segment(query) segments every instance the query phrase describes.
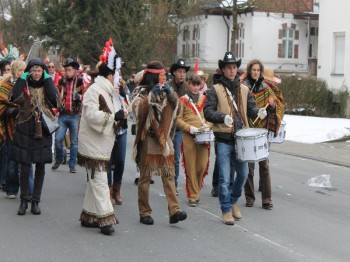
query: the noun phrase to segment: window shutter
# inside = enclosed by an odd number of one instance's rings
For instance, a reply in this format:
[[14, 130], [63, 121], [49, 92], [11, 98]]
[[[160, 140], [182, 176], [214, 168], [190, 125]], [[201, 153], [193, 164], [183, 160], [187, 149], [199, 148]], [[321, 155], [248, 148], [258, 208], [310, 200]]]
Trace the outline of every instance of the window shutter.
[[297, 44], [295, 45], [294, 46], [294, 59], [298, 59], [298, 44]]
[[282, 58], [282, 44], [278, 44], [278, 58]]
[[279, 31], [278, 38], [281, 39], [282, 39], [283, 30], [281, 29], [279, 29]]
[[299, 40], [299, 30], [296, 30], [295, 33], [295, 40]]

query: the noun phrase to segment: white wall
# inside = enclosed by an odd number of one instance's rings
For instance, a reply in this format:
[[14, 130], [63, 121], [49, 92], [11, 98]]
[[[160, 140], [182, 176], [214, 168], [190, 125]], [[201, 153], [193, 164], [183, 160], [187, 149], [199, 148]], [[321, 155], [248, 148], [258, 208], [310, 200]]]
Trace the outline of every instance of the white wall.
[[[265, 66], [274, 69], [281, 67], [281, 71], [302, 72], [307, 72], [308, 62], [308, 43], [309, 39], [306, 35], [308, 26], [307, 20], [295, 20], [292, 15], [285, 14], [271, 13], [269, 17], [265, 12], [254, 12], [253, 16], [249, 13], [238, 18], [238, 23], [244, 23], [245, 31], [244, 42], [245, 50], [242, 59], [242, 68], [244, 69], [249, 61], [255, 58], [261, 59]], [[209, 15], [208, 17], [200, 16], [186, 24], [190, 29], [190, 39], [188, 42], [191, 49], [193, 41], [192, 36], [193, 26], [197, 24], [201, 25], [200, 39], [198, 40], [200, 44], [200, 57], [191, 57], [191, 51], [189, 58], [185, 58], [187, 63], [193, 66], [198, 58], [200, 68], [207, 70], [215, 70], [218, 66], [218, 60], [223, 58], [224, 54], [227, 50], [227, 27], [222, 16], [216, 15]], [[292, 22], [297, 25], [297, 30], [299, 30], [299, 41], [294, 40], [294, 44], [299, 44], [299, 54], [298, 59], [284, 59], [278, 58], [278, 45], [281, 41], [277, 38], [283, 23], [287, 23], [289, 28]], [[178, 56], [181, 57], [183, 42], [182, 33], [178, 38]], [[232, 28], [232, 19], [225, 17], [228, 24]]]
[[[318, 65], [318, 72], [317, 77], [326, 80], [330, 88], [339, 90], [342, 86], [346, 86], [350, 93], [350, 20], [349, 15], [350, 5], [350, 1], [338, 0], [319, 0], [320, 4], [319, 26]], [[333, 61], [334, 53], [334, 34], [338, 32], [345, 32], [345, 54], [344, 75], [333, 75], [334, 59]]]
[[[256, 58], [261, 60], [267, 68], [277, 69], [280, 65], [285, 70], [307, 71], [308, 57], [308, 37], [306, 37], [307, 21], [303, 20], [295, 20], [292, 15], [285, 14], [283, 18], [280, 13], [271, 13], [268, 17], [266, 12], [255, 12], [253, 16], [251, 14], [243, 15], [239, 18], [238, 22], [244, 23], [246, 29], [245, 40], [246, 44], [245, 49], [245, 55], [243, 59], [243, 68], [251, 60]], [[278, 58], [278, 45], [280, 42], [278, 35], [283, 23], [287, 23], [289, 28], [292, 22], [297, 25], [297, 30], [299, 30], [299, 41], [295, 40], [294, 44], [299, 44], [299, 54], [298, 59]]]
[[[218, 66], [218, 60], [223, 58], [224, 55], [227, 50], [227, 28], [222, 16], [215, 16], [211, 15], [206, 18], [202, 16], [197, 17], [188, 23], [186, 25], [188, 25], [190, 29], [190, 39], [188, 42], [192, 49], [192, 43], [195, 43], [197, 41], [192, 40], [192, 33], [194, 25], [200, 25], [200, 38], [198, 41], [200, 45], [200, 57], [192, 57], [190, 51], [190, 57], [186, 58], [186, 63], [192, 66], [194, 66], [196, 60], [200, 61], [199, 62], [199, 68], [206, 69], [215, 70]], [[181, 57], [182, 51], [182, 46], [184, 42], [182, 33], [178, 37], [177, 49], [178, 57]], [[229, 26], [232, 24], [232, 20], [225, 18]], [[185, 25], [183, 25], [182, 25], [181, 32], [183, 28]]]

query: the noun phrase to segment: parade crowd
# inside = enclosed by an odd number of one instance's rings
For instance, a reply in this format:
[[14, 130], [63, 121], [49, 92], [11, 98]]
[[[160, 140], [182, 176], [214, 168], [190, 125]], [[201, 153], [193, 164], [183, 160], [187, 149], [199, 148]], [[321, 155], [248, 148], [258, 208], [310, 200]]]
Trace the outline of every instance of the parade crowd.
[[[127, 132], [129, 127], [135, 138], [133, 148], [127, 150], [133, 157], [138, 172], [134, 182], [138, 187], [139, 222], [146, 225], [154, 224], [149, 194], [150, 184], [154, 183], [151, 176], [160, 176], [168, 205], [169, 223], [174, 224], [187, 219], [187, 213], [180, 208], [178, 198], [178, 177], [182, 166], [186, 180], [185, 188], [189, 207], [196, 207], [201, 200], [201, 189], [208, 173], [210, 153], [215, 154], [216, 158], [212, 180], [212, 197], [218, 197], [224, 225], [234, 225], [242, 216], [237, 204], [244, 190], [246, 207], [253, 207], [255, 203], [254, 171], [256, 162], [259, 166], [259, 189], [263, 208], [269, 210], [273, 208], [271, 193], [271, 180], [268, 156], [249, 161], [241, 157], [237, 151], [237, 141], [240, 133], [249, 130], [265, 130], [272, 136], [277, 136], [283, 117], [283, 98], [277, 86], [279, 79], [274, 77], [273, 70], [265, 69], [261, 61], [255, 59], [249, 62], [245, 72], [240, 70], [241, 62], [232, 52], [226, 52], [222, 59], [218, 59], [218, 68], [212, 79], [213, 85], [207, 86], [209, 75], [198, 69], [198, 65], [191, 71], [184, 59], [179, 59], [170, 66], [168, 72], [161, 61], [150, 61], [144, 70], [132, 75], [128, 81], [124, 81], [120, 73], [121, 59], [115, 50], [111, 38], [106, 44], [95, 68], [80, 65], [74, 58], [67, 58], [58, 69], [52, 61], [32, 58], [26, 63], [22, 57], [3, 57], [0, 63], [0, 186], [6, 193], [8, 199], [14, 199], [19, 195], [21, 201], [17, 214], [23, 216], [31, 203], [30, 212], [35, 215], [42, 214], [39, 206], [44, 181], [46, 164], [52, 163], [51, 170], [57, 170], [67, 161], [70, 173], [77, 173], [77, 164], [86, 170], [87, 184], [80, 219], [81, 226], [99, 228], [102, 234], [109, 235], [115, 233], [114, 225], [119, 223], [112, 205], [122, 205], [121, 192], [127, 148]], [[67, 160], [67, 148], [70, 154]]]

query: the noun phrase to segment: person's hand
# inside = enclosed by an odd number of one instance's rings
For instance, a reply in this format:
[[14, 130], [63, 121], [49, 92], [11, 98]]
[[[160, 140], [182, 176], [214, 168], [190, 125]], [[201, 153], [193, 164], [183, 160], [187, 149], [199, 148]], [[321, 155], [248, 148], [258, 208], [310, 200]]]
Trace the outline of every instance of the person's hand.
[[271, 108], [274, 108], [275, 104], [275, 102], [273, 98], [270, 98], [268, 99], [269, 105]]
[[206, 132], [210, 130], [209, 126], [205, 123], [204, 123], [202, 128], [204, 132], [205, 130]]
[[258, 112], [258, 117], [262, 120], [266, 118], [267, 114], [267, 112], [265, 108], [260, 108]]
[[120, 109], [119, 111], [115, 113], [115, 115], [114, 120], [117, 121], [123, 120], [125, 117], [125, 113], [123, 109]]
[[229, 127], [232, 127], [233, 121], [232, 117], [230, 115], [226, 115], [224, 119], [224, 124]]
[[152, 92], [157, 96], [158, 95], [160, 91], [160, 87], [159, 84], [157, 84], [153, 87]]
[[190, 134], [195, 134], [199, 132], [199, 129], [193, 126], [191, 126], [190, 129]]
[[171, 87], [166, 83], [165, 83], [162, 88], [162, 92], [163, 91], [167, 94], [171, 93]]

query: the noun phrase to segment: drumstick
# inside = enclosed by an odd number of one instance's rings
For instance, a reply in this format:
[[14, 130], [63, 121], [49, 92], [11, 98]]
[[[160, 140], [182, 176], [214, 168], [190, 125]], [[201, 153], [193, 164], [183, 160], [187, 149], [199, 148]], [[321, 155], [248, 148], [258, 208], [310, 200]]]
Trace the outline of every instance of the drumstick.
[[[259, 116], [256, 116], [258, 117], [254, 120], [253, 125], [255, 125], [259, 118]], [[266, 110], [269, 105], [269, 104], [268, 102], [264, 108]]]

